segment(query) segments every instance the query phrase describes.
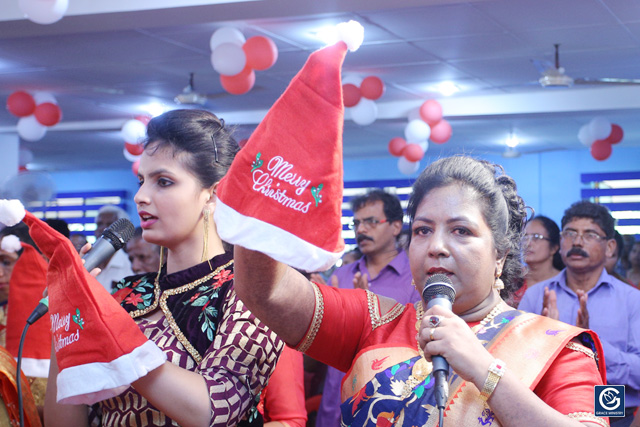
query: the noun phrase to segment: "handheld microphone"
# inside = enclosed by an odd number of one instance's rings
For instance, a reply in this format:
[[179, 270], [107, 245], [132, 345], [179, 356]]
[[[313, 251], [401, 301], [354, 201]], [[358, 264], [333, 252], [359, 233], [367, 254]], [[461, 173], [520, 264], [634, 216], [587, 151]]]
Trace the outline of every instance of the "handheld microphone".
[[81, 258], [85, 261], [84, 266], [87, 271], [91, 271], [108, 259], [117, 251], [125, 246], [128, 241], [133, 235], [135, 230], [133, 224], [127, 218], [120, 218], [104, 230], [103, 234], [92, 246], [91, 250]]
[[[106, 228], [101, 236], [92, 247], [82, 258], [85, 261], [84, 266], [87, 271], [91, 271], [99, 265], [110, 258], [117, 250], [121, 249], [134, 234], [134, 226], [127, 218], [120, 218], [107, 228]], [[27, 322], [30, 326], [48, 312], [48, 297], [44, 297], [40, 302], [36, 308], [27, 319]]]
[[[449, 277], [444, 274], [436, 274], [428, 278], [422, 293], [422, 299], [427, 305], [427, 309], [437, 305], [451, 310], [455, 300], [456, 292]], [[433, 374], [435, 381], [434, 389], [437, 407], [440, 409], [441, 414], [445, 407], [448, 399], [448, 384], [447, 380], [449, 372], [449, 367], [448, 363], [444, 357], [437, 355], [431, 357], [433, 368]]]

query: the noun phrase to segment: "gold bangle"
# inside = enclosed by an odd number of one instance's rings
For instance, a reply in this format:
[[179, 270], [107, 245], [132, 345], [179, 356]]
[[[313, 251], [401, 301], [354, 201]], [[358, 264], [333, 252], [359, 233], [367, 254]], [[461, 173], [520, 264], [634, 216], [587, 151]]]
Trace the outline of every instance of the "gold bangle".
[[480, 398], [485, 402], [488, 400], [494, 391], [500, 379], [504, 374], [506, 370], [506, 366], [504, 362], [498, 359], [494, 359], [488, 369], [488, 374], [486, 379], [482, 390], [480, 394]]

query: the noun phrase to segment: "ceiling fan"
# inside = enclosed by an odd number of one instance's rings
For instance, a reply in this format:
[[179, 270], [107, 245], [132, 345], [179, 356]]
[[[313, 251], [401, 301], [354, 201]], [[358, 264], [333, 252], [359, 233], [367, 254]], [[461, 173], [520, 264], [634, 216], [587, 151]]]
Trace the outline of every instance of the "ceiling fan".
[[174, 99], [175, 103], [181, 104], [194, 105], [192, 104], [201, 105], [205, 105], [208, 100], [220, 97], [227, 95], [225, 92], [217, 94], [204, 94], [196, 91], [194, 87], [194, 73], [190, 72], [188, 85], [183, 88], [182, 92], [177, 95]]
[[555, 50], [555, 63], [553, 64], [544, 61], [532, 60], [532, 61], [541, 74], [538, 80], [539, 84], [543, 87], [569, 87], [573, 85], [640, 85], [640, 79], [601, 78], [574, 78], [566, 74], [564, 68], [560, 66], [559, 55], [559, 48], [560, 44], [554, 44]]

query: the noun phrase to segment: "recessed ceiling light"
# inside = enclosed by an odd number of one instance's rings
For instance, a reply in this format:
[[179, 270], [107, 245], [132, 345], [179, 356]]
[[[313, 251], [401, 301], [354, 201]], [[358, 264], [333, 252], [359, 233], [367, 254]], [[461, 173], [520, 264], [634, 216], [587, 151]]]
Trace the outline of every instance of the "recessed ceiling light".
[[327, 45], [331, 45], [335, 44], [339, 40], [339, 36], [337, 31], [335, 25], [328, 25], [321, 27], [311, 31], [309, 33], [311, 37], [322, 42], [323, 44]]
[[507, 138], [505, 142], [506, 145], [511, 148], [514, 148], [519, 145], [520, 141], [518, 137], [516, 136], [514, 132], [511, 132], [509, 136]]
[[160, 115], [164, 113], [166, 109], [164, 105], [160, 103], [156, 102], [145, 105], [141, 108], [146, 111], [150, 116], [155, 117]]
[[432, 87], [432, 90], [436, 91], [440, 93], [444, 96], [450, 96], [460, 91], [462, 89], [454, 83], [450, 81], [444, 81]]

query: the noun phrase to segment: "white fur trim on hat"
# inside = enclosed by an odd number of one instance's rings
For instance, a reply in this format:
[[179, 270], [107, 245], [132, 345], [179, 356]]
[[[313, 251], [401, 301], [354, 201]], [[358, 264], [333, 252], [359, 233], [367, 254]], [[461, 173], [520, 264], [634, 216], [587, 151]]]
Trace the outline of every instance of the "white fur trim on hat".
[[67, 404], [85, 404], [90, 405], [102, 400], [117, 396], [127, 389], [131, 383], [141, 378], [164, 363], [167, 355], [159, 349], [155, 343], [148, 341], [136, 348], [132, 352], [107, 363], [96, 362], [73, 366], [60, 371], [57, 378], [57, 402]]
[[48, 378], [49, 375], [50, 359], [39, 359], [23, 357], [22, 362], [22, 370], [27, 376], [31, 377], [44, 378]]
[[20, 241], [18, 237], [14, 235], [6, 235], [1, 239], [0, 247], [3, 251], [15, 253], [19, 251], [22, 247]]
[[243, 215], [219, 200], [214, 213], [216, 225], [222, 240], [232, 242], [245, 248], [262, 252], [276, 260], [296, 267], [308, 272], [324, 271], [332, 267], [342, 255], [344, 251], [334, 253], [316, 246], [281, 228], [258, 219]]
[[10, 200], [2, 199], [0, 202], [0, 222], [6, 226], [13, 226], [21, 222], [24, 217], [26, 213], [24, 207], [20, 201], [16, 199]]
[[336, 28], [337, 30], [339, 39], [343, 41], [347, 44], [349, 51], [354, 52], [360, 47], [363, 42], [364, 38], [364, 29], [362, 25], [358, 22], [351, 19], [350, 21], [337, 24]]

